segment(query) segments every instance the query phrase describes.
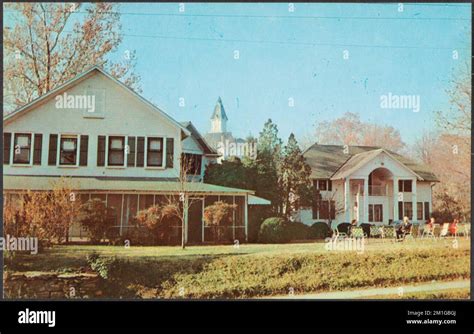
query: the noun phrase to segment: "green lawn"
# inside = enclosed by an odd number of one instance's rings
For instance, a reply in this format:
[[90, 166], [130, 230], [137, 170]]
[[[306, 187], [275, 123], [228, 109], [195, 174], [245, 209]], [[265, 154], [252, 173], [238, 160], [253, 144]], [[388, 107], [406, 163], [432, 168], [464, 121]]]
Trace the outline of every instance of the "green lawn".
[[191, 246], [183, 250], [179, 247], [163, 247], [77, 246], [56, 246], [37, 255], [18, 255], [12, 260], [6, 261], [8, 271], [66, 271], [70, 272], [90, 270], [85, 257], [94, 251], [112, 262], [109, 275], [110, 289], [107, 295], [111, 297], [168, 298], [178, 298], [183, 295], [190, 298], [242, 298], [286, 294], [291, 289], [298, 293], [309, 293], [371, 287], [392, 286], [409, 282], [424, 282], [432, 280], [447, 280], [468, 278], [470, 274], [469, 261], [470, 252], [468, 239], [461, 238], [456, 249], [451, 239], [435, 241], [427, 240], [410, 241], [398, 243], [370, 240], [361, 254], [351, 251], [326, 251], [324, 242], [287, 244], [244, 244], [237, 248], [232, 245], [214, 246]]

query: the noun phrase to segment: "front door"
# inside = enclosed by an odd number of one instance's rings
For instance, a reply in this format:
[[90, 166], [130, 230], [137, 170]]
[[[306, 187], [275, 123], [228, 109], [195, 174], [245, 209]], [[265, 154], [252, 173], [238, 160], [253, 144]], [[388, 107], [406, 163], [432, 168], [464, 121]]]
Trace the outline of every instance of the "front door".
[[203, 213], [202, 209], [203, 205], [202, 199], [194, 198], [189, 198], [190, 204], [188, 212], [188, 243], [202, 243], [202, 219]]

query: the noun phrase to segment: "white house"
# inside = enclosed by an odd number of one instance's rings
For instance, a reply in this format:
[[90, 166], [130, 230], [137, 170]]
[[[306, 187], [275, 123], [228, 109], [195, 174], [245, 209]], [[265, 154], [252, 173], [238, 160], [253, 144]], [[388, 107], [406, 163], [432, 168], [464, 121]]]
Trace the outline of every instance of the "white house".
[[312, 172], [311, 176], [315, 190], [315, 200], [312, 209], [302, 209], [298, 213], [296, 218], [308, 225], [317, 222], [331, 222], [333, 228], [343, 222], [350, 222], [355, 219], [360, 223], [368, 223], [377, 225], [388, 224], [393, 221], [402, 220], [404, 216], [408, 216], [411, 221], [421, 223], [429, 219], [432, 209], [432, 187], [439, 181], [427, 166], [416, 163], [398, 154], [380, 147], [325, 145], [314, 144], [304, 152], [305, 161], [311, 166]]
[[[220, 200], [237, 205], [232, 225], [227, 232], [229, 239], [246, 241], [248, 225], [247, 208], [250, 191], [207, 184], [201, 182], [205, 166], [219, 156], [207, 143], [190, 122], [180, 123], [98, 67], [93, 67], [66, 83], [4, 117], [3, 130], [3, 181], [5, 200], [13, 199], [15, 195], [28, 189], [36, 191], [46, 191], [51, 189], [51, 181], [64, 176], [69, 177], [77, 187], [77, 192], [81, 199], [100, 198], [116, 211], [116, 226], [120, 234], [124, 232], [137, 212], [159, 202], [163, 196], [176, 195], [181, 191], [179, 181], [181, 157], [192, 161], [192, 172], [197, 182], [189, 183], [185, 195], [193, 200], [186, 217], [186, 240], [191, 243], [209, 241], [211, 234], [203, 222], [203, 211], [206, 206]], [[72, 236], [81, 234], [80, 229], [75, 228], [70, 231]]]

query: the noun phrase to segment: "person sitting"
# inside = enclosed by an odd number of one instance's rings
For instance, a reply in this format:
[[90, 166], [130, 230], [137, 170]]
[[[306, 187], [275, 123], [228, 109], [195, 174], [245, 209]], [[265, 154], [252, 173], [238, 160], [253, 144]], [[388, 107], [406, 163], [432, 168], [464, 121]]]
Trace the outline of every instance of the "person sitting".
[[448, 230], [451, 235], [456, 236], [457, 232], [457, 226], [459, 222], [459, 220], [458, 219], [454, 219], [452, 223], [449, 226]]
[[423, 234], [433, 234], [435, 225], [436, 222], [434, 217], [431, 217], [430, 220], [425, 223]]
[[407, 234], [411, 233], [412, 224], [410, 222], [408, 217], [406, 216], [405, 215], [402, 222], [396, 231], [397, 237], [397, 239], [404, 239]]

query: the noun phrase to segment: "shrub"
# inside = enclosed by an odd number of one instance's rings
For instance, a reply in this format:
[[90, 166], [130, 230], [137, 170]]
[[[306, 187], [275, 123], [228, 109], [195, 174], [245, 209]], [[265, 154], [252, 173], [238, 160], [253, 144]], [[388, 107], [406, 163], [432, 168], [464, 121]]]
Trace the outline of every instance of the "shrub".
[[229, 204], [222, 201], [218, 201], [211, 205], [206, 207], [204, 211], [203, 216], [204, 221], [207, 226], [214, 226], [216, 234], [214, 237], [216, 241], [224, 241], [226, 233], [225, 227], [232, 225], [232, 219], [233, 213], [238, 206], [234, 204]]
[[91, 241], [94, 243], [100, 242], [103, 237], [111, 237], [112, 229], [111, 229], [115, 222], [113, 209], [107, 207], [104, 201], [96, 198], [89, 200], [81, 206], [80, 212], [77, 218], [79, 223], [87, 230], [90, 235]]
[[332, 233], [331, 228], [326, 223], [322, 222], [316, 222], [310, 227], [311, 231], [311, 236], [316, 239], [324, 239], [328, 237], [331, 237]]
[[293, 240], [307, 240], [312, 238], [311, 228], [307, 225], [304, 224], [300, 222], [289, 222], [286, 227], [287, 231], [286, 232], [290, 241]]
[[[174, 215], [167, 211], [172, 209], [170, 209], [170, 205], [162, 206], [155, 205], [147, 209], [139, 211], [135, 219], [136, 222], [139, 228], [142, 227], [148, 232], [151, 237], [151, 242], [154, 244], [166, 244], [170, 242], [172, 227], [175, 221]], [[143, 234], [140, 229], [132, 233], [137, 233], [136, 238]]]
[[290, 237], [288, 233], [288, 226], [287, 228], [288, 223], [282, 218], [278, 217], [272, 217], [266, 219], [262, 224], [260, 228], [259, 235], [259, 242], [266, 243], [282, 243], [290, 241]]

